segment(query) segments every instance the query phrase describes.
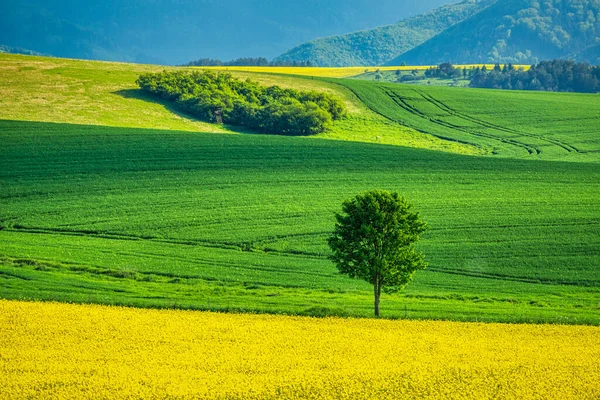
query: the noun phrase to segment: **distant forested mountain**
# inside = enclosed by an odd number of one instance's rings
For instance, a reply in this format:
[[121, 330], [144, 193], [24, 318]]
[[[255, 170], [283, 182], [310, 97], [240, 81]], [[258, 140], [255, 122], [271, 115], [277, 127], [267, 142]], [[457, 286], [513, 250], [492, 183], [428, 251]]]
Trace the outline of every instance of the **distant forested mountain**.
[[545, 59], [574, 58], [580, 61], [597, 62], [599, 54], [600, 34], [600, 0], [501, 0], [462, 22], [453, 26], [419, 46], [400, 55], [387, 64], [399, 66], [402, 62], [412, 65], [429, 65], [444, 62], [459, 63], [505, 63], [532, 64]]
[[583, 61], [588, 62], [594, 65], [600, 65], [600, 44], [592, 46], [581, 52], [576, 54], [573, 58], [578, 61]]
[[400, 19], [427, 11], [450, 0], [378, 0], [376, 4], [369, 0], [176, 0], [14, 0], [0, 2], [0, 43], [7, 46], [24, 48], [61, 57], [66, 57], [171, 64], [179, 64], [204, 57], [226, 60], [243, 57], [273, 57], [298, 44], [319, 36], [334, 35], [392, 23]]
[[276, 58], [275, 62], [309, 62], [313, 65], [320, 66], [343, 66], [380, 65], [400, 54], [411, 49], [459, 22], [472, 16], [497, 0], [465, 0], [457, 4], [446, 5], [424, 14], [409, 18], [394, 24], [344, 35], [321, 38], [310, 41], [294, 48]]
[[17, 54], [32, 55], [43, 56], [44, 54], [31, 50], [18, 47], [13, 47], [4, 45], [0, 45], [0, 53], [8, 53]]

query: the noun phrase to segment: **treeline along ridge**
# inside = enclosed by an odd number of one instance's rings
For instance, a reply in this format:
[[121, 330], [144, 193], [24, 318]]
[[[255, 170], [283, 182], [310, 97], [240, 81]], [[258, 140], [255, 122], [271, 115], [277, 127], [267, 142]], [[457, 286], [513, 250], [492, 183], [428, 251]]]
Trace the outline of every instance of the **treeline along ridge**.
[[510, 63], [502, 65], [497, 63], [489, 70], [486, 65], [474, 67], [470, 69], [457, 67], [447, 62], [443, 63], [436, 67], [432, 67], [426, 70], [423, 76], [404, 76], [402, 81], [419, 80], [427, 78], [450, 79], [470, 79], [469, 87], [482, 88], [517, 90], [529, 90], [565, 92], [595, 93], [600, 92], [600, 65], [594, 66], [587, 63], [581, 63], [570, 60], [560, 60], [556, 59], [551, 61], [543, 61], [531, 66], [527, 71], [521, 67], [516, 67]]
[[478, 67], [472, 73], [470, 87], [524, 90], [535, 90], [569, 92], [576, 92], [593, 93], [600, 92], [600, 66], [591, 66], [587, 63], [577, 63], [571, 60], [555, 60], [551, 61], [543, 61], [533, 66], [527, 71], [518, 70], [507, 64], [502, 69], [498, 63], [491, 72]]
[[142, 74], [136, 82], [143, 90], [167, 100], [175, 102], [179, 108], [205, 121], [218, 121], [220, 117], [224, 123], [247, 127], [262, 133], [294, 135], [310, 135], [323, 132], [331, 125], [332, 121], [342, 118], [345, 114], [345, 108], [341, 100], [330, 94], [313, 91], [300, 91], [292, 89], [284, 89], [278, 86], [265, 87], [250, 79], [241, 80], [228, 73], [207, 71], [183, 72], [166, 72]]

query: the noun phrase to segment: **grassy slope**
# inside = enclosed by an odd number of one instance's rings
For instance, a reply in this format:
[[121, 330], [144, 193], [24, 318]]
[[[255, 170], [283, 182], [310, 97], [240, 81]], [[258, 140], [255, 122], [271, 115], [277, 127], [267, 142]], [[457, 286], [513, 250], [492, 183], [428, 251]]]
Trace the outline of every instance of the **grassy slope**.
[[[406, 144], [471, 153], [474, 147], [454, 145], [400, 126], [396, 120], [439, 135], [495, 147], [501, 154], [532, 158], [520, 146], [470, 134], [435, 121], [456, 118], [466, 125], [464, 114], [471, 118], [469, 129], [492, 123], [491, 136], [507, 133], [497, 127], [525, 130], [539, 136], [551, 131], [551, 137], [590, 153], [554, 154], [581, 164], [468, 157], [394, 147], [294, 138], [188, 133], [217, 127], [175, 115], [163, 105], [142, 97], [133, 82], [138, 73], [162, 68], [158, 67], [0, 55], [1, 118], [136, 127], [164, 127], [165, 131], [3, 121], [1, 125], [0, 248], [1, 257], [0, 296], [201, 308], [241, 308], [261, 311], [302, 312], [320, 305], [355, 315], [370, 315], [371, 294], [367, 284], [339, 277], [326, 257], [325, 238], [333, 223], [332, 213], [344, 198], [371, 187], [399, 190], [417, 204], [433, 228], [422, 245], [432, 264], [402, 296], [385, 298], [386, 315], [507, 321], [532, 320], [598, 323], [598, 171], [597, 160], [595, 98], [583, 96], [479, 91], [458, 92], [435, 88], [385, 87], [391, 96], [380, 90], [385, 86], [354, 86], [362, 83], [331, 82], [270, 74], [234, 73], [269, 84], [332, 91], [344, 98], [350, 110], [349, 118], [321, 137]], [[422, 105], [436, 118], [426, 118], [398, 108], [393, 98], [403, 98], [413, 106]], [[542, 145], [538, 160], [549, 152]], [[359, 102], [356, 92], [373, 110]]]
[[[86, 124], [121, 127], [149, 128], [209, 132], [240, 132], [234, 127], [223, 127], [198, 121], [177, 111], [173, 106], [149, 97], [137, 89], [135, 82], [140, 73], [159, 71], [165, 67], [156, 66], [61, 59], [4, 54], [0, 54], [0, 101], [0, 119]], [[367, 108], [350, 92], [336, 85], [296, 77], [267, 74], [250, 74], [240, 71], [230, 71], [241, 77], [250, 77], [264, 84], [332, 92], [344, 99], [350, 112], [348, 119], [336, 124], [331, 131], [316, 137], [332, 139], [392, 144], [470, 154], [482, 152], [472, 146], [460, 145], [417, 132], [381, 117]]]
[[599, 160], [600, 139], [597, 128], [600, 97], [596, 95], [582, 94], [495, 90], [417, 86], [413, 85], [381, 84], [356, 80], [337, 80], [351, 90], [372, 109], [391, 120], [440, 137], [489, 148], [496, 154], [512, 157], [570, 161], [595, 162]]
[[372, 294], [368, 284], [339, 276], [327, 258], [326, 236], [333, 226], [333, 214], [343, 199], [369, 188], [398, 190], [414, 202], [432, 228], [421, 244], [430, 264], [400, 296], [385, 296], [382, 310], [386, 316], [507, 321], [547, 321], [599, 323], [600, 277], [598, 273], [600, 222], [598, 216], [600, 171], [596, 163], [566, 163], [484, 157], [470, 157], [399, 147], [256, 135], [227, 135], [20, 122], [1, 122], [0, 174], [2, 205], [0, 212], [0, 297], [221, 309], [230, 308], [277, 312], [314, 312], [318, 306], [353, 315], [370, 315]]
[[224, 131], [213, 125], [195, 121], [180, 114], [174, 113], [162, 104], [150, 102], [136, 90], [135, 80], [140, 73], [162, 70], [162, 67], [119, 63], [103, 63], [92, 61], [75, 60], [0, 54], [0, 96], [2, 100], [0, 115], [1, 119], [72, 123], [127, 127], [138, 127], [195, 131]]

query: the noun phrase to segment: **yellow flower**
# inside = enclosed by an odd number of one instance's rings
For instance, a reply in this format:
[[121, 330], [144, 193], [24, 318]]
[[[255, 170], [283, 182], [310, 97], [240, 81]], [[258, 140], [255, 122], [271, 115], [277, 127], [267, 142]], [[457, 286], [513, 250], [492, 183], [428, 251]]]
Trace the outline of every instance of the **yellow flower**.
[[272, 398], [367, 399], [429, 398], [580, 399], [600, 397], [600, 328], [587, 326], [517, 325], [425, 321], [389, 321], [385, 320], [290, 317], [267, 315], [242, 315], [170, 310], [151, 310], [89, 305], [24, 302], [0, 300], [0, 399], [80, 399], [147, 398], [268, 399]]

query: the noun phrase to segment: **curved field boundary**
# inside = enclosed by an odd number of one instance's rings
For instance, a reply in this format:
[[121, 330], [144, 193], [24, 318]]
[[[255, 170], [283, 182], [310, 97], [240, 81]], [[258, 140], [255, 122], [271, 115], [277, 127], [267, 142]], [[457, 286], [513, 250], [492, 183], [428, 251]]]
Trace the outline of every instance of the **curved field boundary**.
[[536, 135], [527, 133], [507, 127], [491, 123], [460, 112], [452, 108], [443, 102], [435, 98], [429, 94], [421, 90], [413, 89], [416, 92], [427, 101], [449, 114], [474, 123], [483, 127], [527, 137], [539, 139], [561, 148], [568, 152], [579, 152], [579, 150], [568, 144], [555, 139], [548, 138], [540, 135]]
[[[466, 133], [466, 134], [490, 139], [503, 143], [519, 147], [525, 150], [530, 154], [540, 154], [540, 150], [534, 147], [524, 144], [520, 142], [504, 138], [499, 138], [493, 135], [475, 131], [456, 125], [438, 118], [431, 117], [406, 101], [403, 97], [392, 91], [383, 89], [383, 92], [387, 95], [402, 108], [409, 112], [440, 126], [454, 130]], [[424, 100], [437, 106], [434, 102], [430, 101], [422, 95], [421, 96]], [[437, 107], [445, 111], [442, 107]], [[420, 94], [419, 92], [415, 91], [416, 93]], [[449, 114], [453, 115], [459, 116], [455, 114]]]

